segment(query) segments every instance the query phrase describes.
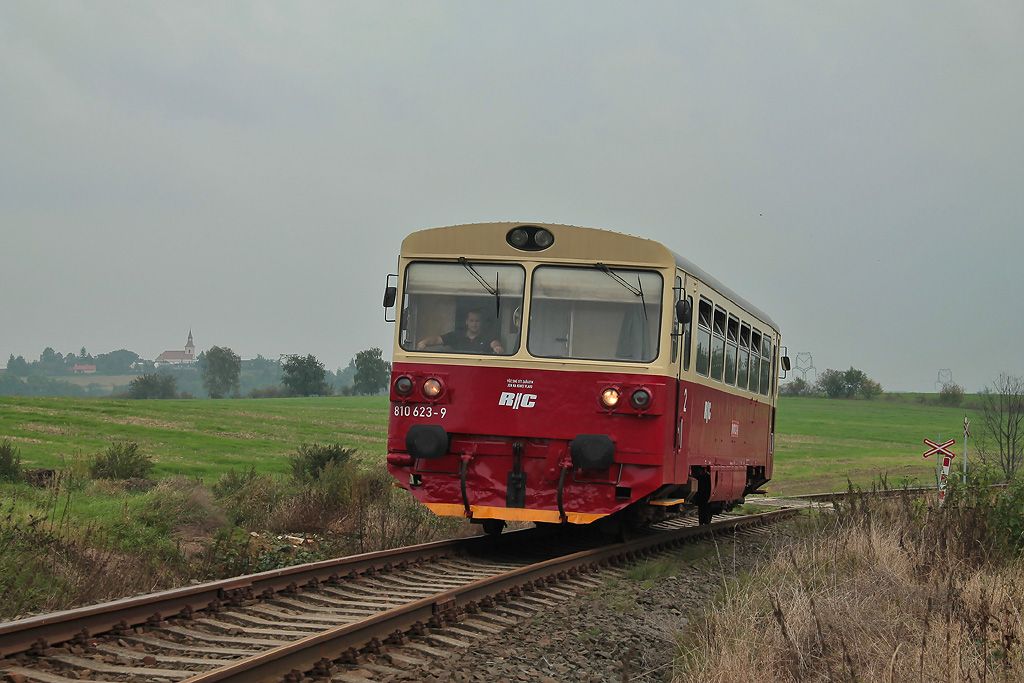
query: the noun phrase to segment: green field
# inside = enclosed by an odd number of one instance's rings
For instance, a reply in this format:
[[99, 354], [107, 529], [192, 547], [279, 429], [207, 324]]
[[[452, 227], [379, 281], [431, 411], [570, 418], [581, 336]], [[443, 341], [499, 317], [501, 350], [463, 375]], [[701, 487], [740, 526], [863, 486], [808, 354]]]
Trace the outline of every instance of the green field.
[[300, 443], [339, 442], [358, 449], [364, 455], [383, 459], [385, 447], [387, 398], [346, 397], [245, 400], [241, 399], [144, 401], [92, 399], [0, 397], [0, 438], [10, 438], [20, 450], [27, 467], [61, 468], [70, 462], [86, 459], [115, 440], [134, 440], [156, 461], [156, 476], [180, 475], [197, 476], [210, 483], [226, 471], [253, 466], [260, 472], [287, 472], [287, 457]]
[[[11, 438], [20, 449], [26, 467], [58, 468], [86, 459], [114, 440], [134, 440], [157, 461], [156, 476], [183, 475], [200, 477], [209, 484], [226, 471], [253, 466], [260, 472], [284, 473], [288, 470], [287, 456], [301, 443], [337, 441], [357, 449], [368, 460], [382, 460], [385, 452], [387, 399], [382, 397], [341, 397], [301, 399], [132, 401], [128, 400], [0, 397], [0, 438]], [[776, 494], [845, 489], [847, 478], [866, 486], [885, 473], [893, 483], [905, 478], [924, 485], [934, 484], [934, 459], [922, 460], [923, 438], [942, 439], [957, 438], [956, 453], [960, 452], [962, 409], [882, 399], [873, 401], [802, 398], [782, 398], [778, 409], [775, 475], [768, 489]]]
[[[974, 420], [976, 411], [880, 399], [872, 401], [782, 397], [778, 408], [777, 421], [775, 477], [768, 487], [772, 493], [805, 493], [844, 489], [848, 481], [867, 486], [884, 474], [892, 486], [906, 480], [915, 485], [935, 486], [935, 457], [924, 459], [924, 437], [940, 442], [956, 438], [955, 453], [962, 454], [962, 424], [965, 412], [979, 428], [981, 420]], [[952, 463], [959, 472], [959, 458]]]

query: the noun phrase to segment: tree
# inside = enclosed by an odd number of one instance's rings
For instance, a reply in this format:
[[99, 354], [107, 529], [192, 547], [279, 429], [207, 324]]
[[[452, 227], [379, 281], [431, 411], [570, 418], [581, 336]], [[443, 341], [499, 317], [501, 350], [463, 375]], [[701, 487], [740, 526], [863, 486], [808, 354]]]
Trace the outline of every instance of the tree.
[[39, 366], [44, 372], [56, 374], [64, 370], [64, 360], [60, 353], [56, 352], [52, 347], [46, 347], [40, 356], [39, 362]]
[[856, 368], [851, 367], [845, 371], [829, 369], [821, 373], [815, 386], [816, 390], [830, 398], [852, 398], [859, 395], [866, 399], [871, 399], [883, 392], [880, 384], [870, 379], [866, 373]]
[[29, 373], [29, 365], [23, 356], [15, 356], [11, 354], [7, 363], [7, 370], [12, 376], [21, 377], [26, 377]]
[[1008, 481], [1024, 466], [1024, 378], [1013, 376], [1003, 373], [990, 387], [986, 387], [981, 393], [983, 431], [979, 446], [979, 452], [984, 461], [998, 466]]
[[122, 374], [128, 374], [132, 372], [132, 365], [141, 360], [139, 355], [131, 351], [125, 349], [121, 349], [97, 355], [94, 360], [98, 373], [111, 375]]
[[203, 385], [211, 398], [222, 398], [230, 392], [238, 393], [241, 367], [241, 358], [228, 347], [213, 346], [206, 352], [201, 362], [201, 372]]
[[304, 357], [297, 355], [287, 355], [282, 366], [283, 375], [281, 380], [290, 395], [304, 396], [319, 395], [330, 395], [331, 389], [325, 380], [326, 373], [324, 364], [311, 354]]
[[959, 406], [962, 402], [964, 395], [963, 387], [955, 383], [945, 383], [941, 388], [938, 399], [940, 404], [948, 406]]
[[796, 377], [780, 385], [780, 394], [788, 396], [804, 396], [812, 394], [812, 387], [806, 380], [800, 377]]
[[356, 372], [355, 360], [353, 358], [345, 369], [338, 368], [336, 375], [337, 377], [336, 387], [339, 391], [343, 389], [349, 388], [354, 385]]
[[840, 398], [845, 396], [846, 386], [843, 372], [832, 369], [827, 369], [819, 375], [816, 385], [817, 390], [825, 395], [829, 398]]
[[175, 398], [177, 390], [175, 378], [169, 374], [159, 373], [149, 373], [135, 378], [129, 385], [128, 396], [133, 399], [168, 399]]
[[859, 386], [858, 391], [861, 397], [867, 400], [872, 400], [883, 392], [882, 386], [878, 382], [866, 377]]
[[354, 361], [356, 372], [354, 379], [354, 389], [356, 394], [370, 395], [379, 393], [389, 385], [391, 370], [391, 364], [383, 360], [381, 348], [374, 347], [360, 352], [355, 356]]

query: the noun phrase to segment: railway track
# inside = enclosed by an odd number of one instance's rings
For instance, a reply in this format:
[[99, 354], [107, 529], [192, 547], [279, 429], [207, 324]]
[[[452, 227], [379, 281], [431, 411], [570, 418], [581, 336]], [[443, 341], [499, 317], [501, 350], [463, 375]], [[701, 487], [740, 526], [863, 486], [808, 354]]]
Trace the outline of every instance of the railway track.
[[[65, 683], [78, 680], [122, 682], [151, 681], [202, 683], [241, 681], [367, 680], [367, 676], [387, 678], [446, 650], [498, 632], [531, 612], [572, 596], [576, 591], [601, 585], [592, 572], [715, 535], [761, 527], [796, 513], [792, 508], [751, 515], [719, 518], [708, 526], [698, 526], [688, 517], [656, 525], [636, 539], [608, 545], [583, 536], [571, 541], [565, 535], [532, 529], [506, 534], [498, 539], [481, 537], [438, 542], [292, 567], [0, 624], [0, 673], [12, 682]], [[388, 665], [367, 662], [366, 657], [386, 650]]]

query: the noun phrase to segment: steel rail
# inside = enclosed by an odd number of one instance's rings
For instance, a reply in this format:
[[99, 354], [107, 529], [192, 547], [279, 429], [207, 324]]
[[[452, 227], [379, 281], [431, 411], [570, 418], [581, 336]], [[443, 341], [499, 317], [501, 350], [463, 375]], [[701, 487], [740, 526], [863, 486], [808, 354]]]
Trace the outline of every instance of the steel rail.
[[655, 533], [638, 539], [546, 560], [427, 597], [356, 622], [332, 628], [225, 666], [186, 679], [186, 683], [212, 683], [216, 682], [300, 680], [303, 672], [319, 670], [319, 675], [326, 675], [331, 662], [348, 654], [355, 656], [358, 650], [388, 637], [399, 637], [406, 632], [420, 630], [429, 622], [444, 623], [448, 617], [483, 600], [518, 592], [562, 576], [592, 569], [618, 559], [629, 559], [687, 541], [712, 536], [716, 533], [773, 522], [800, 512], [795, 509], [781, 509], [776, 511], [726, 519], [704, 526], [689, 527]]
[[[401, 564], [441, 558], [492, 541], [484, 535], [465, 538], [445, 540], [309, 563], [164, 591], [125, 598], [89, 606], [40, 615], [0, 624], [0, 658], [73, 640], [92, 637], [110, 631], [118, 632], [140, 624], [155, 623], [174, 616], [188, 616], [194, 611], [219, 608], [223, 604], [261, 595], [290, 590], [303, 586], [314, 586], [320, 582], [339, 579], [353, 573], [357, 574]], [[527, 529], [509, 533], [521, 535], [534, 531]]]

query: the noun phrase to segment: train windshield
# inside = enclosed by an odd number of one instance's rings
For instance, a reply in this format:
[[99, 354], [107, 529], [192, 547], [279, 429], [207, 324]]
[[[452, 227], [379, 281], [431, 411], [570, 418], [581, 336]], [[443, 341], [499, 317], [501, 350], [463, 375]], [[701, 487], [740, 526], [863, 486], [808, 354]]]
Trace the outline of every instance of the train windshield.
[[401, 323], [400, 344], [404, 350], [485, 355], [513, 355], [519, 348], [525, 274], [523, 266], [470, 261], [462, 259], [457, 263], [414, 262], [407, 267]]
[[650, 362], [658, 356], [663, 279], [658, 272], [604, 267], [600, 265], [587, 267], [541, 266], [535, 269], [533, 276], [528, 341], [528, 349], [533, 356], [609, 361]]

